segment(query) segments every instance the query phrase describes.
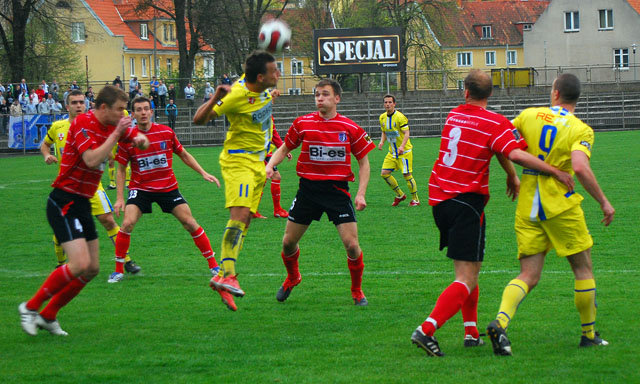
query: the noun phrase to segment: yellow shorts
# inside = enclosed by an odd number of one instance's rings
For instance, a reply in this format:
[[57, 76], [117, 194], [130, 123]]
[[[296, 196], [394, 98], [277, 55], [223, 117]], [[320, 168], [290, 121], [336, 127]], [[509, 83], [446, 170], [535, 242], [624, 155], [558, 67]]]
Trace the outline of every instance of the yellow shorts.
[[111, 203], [101, 183], [100, 183], [96, 192], [93, 197], [89, 199], [91, 206], [91, 214], [94, 216], [102, 215], [103, 214], [113, 212], [113, 208]]
[[387, 153], [382, 166], [382, 170], [401, 170], [402, 174], [412, 173], [412, 167], [413, 159], [412, 152], [409, 152], [399, 156], [398, 158], [394, 158], [391, 153]]
[[250, 207], [252, 214], [257, 211], [263, 189], [266, 179], [266, 168], [263, 161], [252, 161], [242, 157], [238, 157], [230, 161], [220, 161], [221, 171], [225, 186], [225, 193], [226, 201], [225, 208], [241, 206], [242, 207]]
[[544, 221], [532, 222], [527, 218], [516, 215], [515, 226], [516, 236], [518, 247], [518, 259], [524, 255], [528, 256], [548, 252], [550, 249], [555, 248], [557, 255], [561, 257], [569, 256], [586, 250], [592, 247], [593, 240], [586, 225], [583, 211], [580, 205], [575, 206], [550, 219]]

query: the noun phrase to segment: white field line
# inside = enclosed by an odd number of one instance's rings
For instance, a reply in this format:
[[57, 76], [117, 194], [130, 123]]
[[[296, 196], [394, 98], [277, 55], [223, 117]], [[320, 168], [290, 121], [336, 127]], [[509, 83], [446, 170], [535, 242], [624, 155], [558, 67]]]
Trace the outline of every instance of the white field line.
[[49, 183], [53, 181], [53, 179], [42, 179], [38, 180], [28, 180], [3, 184], [0, 184], [0, 189], [6, 189], [7, 187], [11, 187], [20, 185], [25, 184], [32, 184], [45, 182], [49, 182]]

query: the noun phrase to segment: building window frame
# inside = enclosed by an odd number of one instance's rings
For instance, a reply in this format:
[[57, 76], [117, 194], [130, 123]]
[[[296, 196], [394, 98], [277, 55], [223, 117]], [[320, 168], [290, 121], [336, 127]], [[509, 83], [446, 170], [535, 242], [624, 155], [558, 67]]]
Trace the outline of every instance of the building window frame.
[[166, 61], [166, 65], [167, 73], [171, 76], [173, 68], [172, 69], [173, 64], [172, 62], [172, 58], [167, 58]]
[[531, 23], [527, 23], [523, 24], [523, 31], [531, 31], [533, 26]]
[[464, 51], [466, 52], [458, 52], [457, 55], [457, 66], [460, 67], [471, 67], [473, 64], [473, 56], [472, 52], [468, 51]]
[[71, 25], [71, 40], [76, 43], [80, 43], [85, 41], [85, 26], [84, 22], [73, 22]]
[[294, 75], [304, 75], [304, 67], [303, 62], [304, 61], [293, 58], [292, 57], [290, 65], [291, 69], [291, 74]]
[[132, 77], [136, 76], [135, 69], [135, 59], [136, 58], [132, 57], [130, 59], [130, 76]]
[[598, 9], [599, 17], [599, 30], [613, 30], [614, 26], [613, 9], [600, 9], [599, 11]]
[[484, 25], [480, 28], [482, 28], [481, 33], [482, 31], [482, 39], [493, 39], [492, 33], [492, 29], [491, 25]]
[[211, 78], [215, 76], [214, 70], [214, 59], [210, 57], [205, 57], [203, 60], [203, 71], [204, 77], [209, 78]]
[[564, 14], [564, 32], [576, 32], [580, 31], [580, 18], [579, 11], [565, 11]]
[[287, 88], [287, 94], [290, 95], [301, 95], [301, 88]]
[[613, 51], [613, 59], [614, 69], [625, 70], [629, 70], [629, 48], [614, 48]]
[[495, 66], [496, 64], [496, 51], [485, 51], [485, 65], [488, 66]]
[[141, 77], [148, 77], [147, 59], [146, 57], [142, 57], [141, 60]]
[[517, 51], [515, 50], [507, 50], [506, 53], [506, 64], [509, 65], [517, 65]]
[[462, 79], [458, 79], [457, 82], [457, 89], [462, 90], [464, 89], [464, 80]]
[[285, 74], [284, 69], [284, 65], [283, 61], [276, 61], [276, 66], [279, 72], [283, 75]]
[[148, 40], [149, 39], [148, 32], [148, 24], [146, 23], [141, 23], [140, 26], [140, 38], [144, 40]]

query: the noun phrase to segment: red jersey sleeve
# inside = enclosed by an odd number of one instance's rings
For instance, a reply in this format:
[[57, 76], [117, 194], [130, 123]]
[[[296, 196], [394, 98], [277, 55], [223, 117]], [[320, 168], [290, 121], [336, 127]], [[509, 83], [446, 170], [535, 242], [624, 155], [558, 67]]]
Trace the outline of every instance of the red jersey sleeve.
[[502, 122], [493, 130], [491, 140], [490, 148], [495, 153], [500, 153], [506, 156], [515, 149], [526, 149], [528, 144], [521, 138], [516, 129], [508, 119], [504, 118]]
[[365, 156], [372, 150], [376, 147], [368, 135], [361, 127], [357, 126], [352, 133], [351, 152], [358, 160], [362, 159]]
[[119, 163], [126, 166], [130, 159], [130, 154], [127, 148], [126, 144], [122, 145], [119, 145], [118, 148], [115, 160]]
[[298, 119], [296, 119], [291, 126], [288, 131], [285, 137], [284, 143], [290, 151], [296, 148], [301, 144], [302, 140], [299, 130], [297, 126]]
[[71, 144], [77, 151], [81, 156], [86, 150], [96, 148], [97, 146], [96, 142], [87, 131], [78, 124], [76, 118], [72, 123], [69, 130], [68, 138], [72, 138], [71, 143], [67, 142], [67, 145]]
[[180, 155], [184, 150], [184, 148], [182, 145], [179, 141], [175, 132], [173, 132], [172, 139], [173, 153]]
[[134, 138], [136, 137], [139, 132], [137, 126], [135, 127], [131, 127], [126, 130], [122, 135], [118, 141], [121, 143], [131, 143]]
[[278, 148], [282, 146], [283, 142], [282, 138], [281, 138], [276, 129], [275, 125], [274, 124], [273, 131], [272, 142], [275, 147]]

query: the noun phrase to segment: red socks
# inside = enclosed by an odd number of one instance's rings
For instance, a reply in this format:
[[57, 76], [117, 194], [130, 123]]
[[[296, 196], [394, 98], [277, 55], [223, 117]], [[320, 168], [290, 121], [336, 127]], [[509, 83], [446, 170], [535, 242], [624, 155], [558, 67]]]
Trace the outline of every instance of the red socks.
[[81, 277], [80, 277], [73, 280], [65, 286], [62, 290], [57, 293], [40, 313], [43, 318], [50, 321], [55, 320], [59, 310], [71, 301], [74, 297], [78, 295], [88, 282]]
[[52, 297], [59, 292], [76, 277], [70, 272], [67, 263], [61, 267], [55, 269], [48, 277], [34, 296], [28, 301], [26, 305], [28, 309], [37, 311], [41, 307], [42, 303]]
[[127, 233], [120, 230], [117, 235], [115, 245], [115, 249], [116, 265], [115, 272], [120, 273], [124, 273], [125, 258], [130, 245], [130, 240], [131, 234]]
[[359, 257], [354, 260], [347, 257], [348, 263], [348, 267], [350, 272], [351, 278], [351, 288], [352, 294], [361, 294], [362, 291], [361, 286], [364, 266], [363, 259], [363, 254], [361, 253]]
[[298, 280], [300, 277], [299, 266], [298, 261], [300, 253], [299, 247], [293, 254], [289, 255], [285, 255], [282, 252], [281, 255], [282, 259], [287, 270], [288, 276], [287, 278], [292, 282]]
[[464, 302], [461, 309], [464, 325], [465, 331], [465, 335], [470, 335], [474, 338], [479, 338], [479, 333], [477, 327], [477, 308], [479, 296], [479, 286], [475, 286], [477, 287], [472, 291]]
[[432, 336], [435, 332], [436, 329], [441, 327], [460, 310], [470, 294], [466, 285], [457, 281], [455, 281], [443, 291], [439, 297], [433, 310], [427, 319], [422, 325], [422, 329], [425, 335]]
[[201, 252], [203, 256], [207, 261], [210, 269], [219, 266], [215, 258], [215, 254], [212, 249], [208, 238], [205, 232], [201, 226], [196, 231], [192, 232], [191, 235], [195, 244]]
[[281, 189], [280, 188], [280, 180], [271, 180], [270, 188], [274, 209], [274, 211], [279, 208], [281, 209], [280, 202]]

